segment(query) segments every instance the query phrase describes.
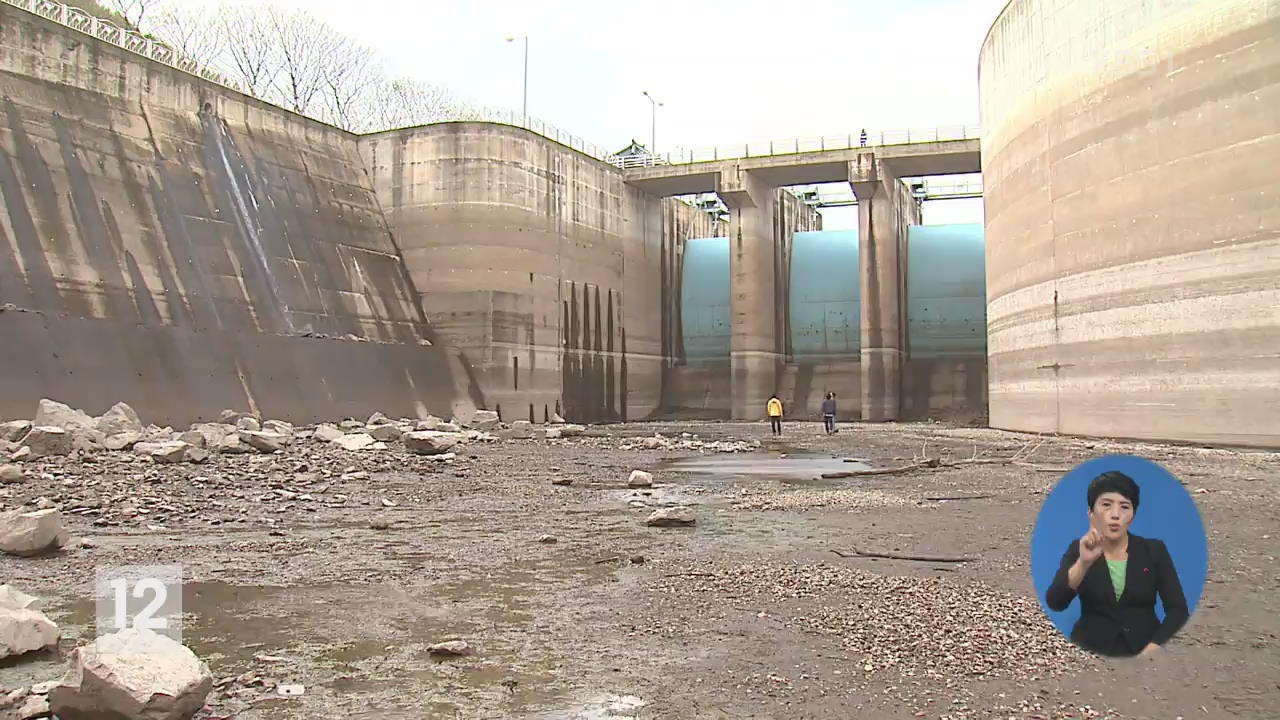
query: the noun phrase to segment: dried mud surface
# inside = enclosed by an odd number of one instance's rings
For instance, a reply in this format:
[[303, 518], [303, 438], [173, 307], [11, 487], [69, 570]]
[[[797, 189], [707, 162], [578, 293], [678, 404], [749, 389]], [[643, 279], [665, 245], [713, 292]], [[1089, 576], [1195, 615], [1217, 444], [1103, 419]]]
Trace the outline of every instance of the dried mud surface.
[[[53, 460], [26, 464], [28, 480], [0, 488], [6, 510], [44, 497], [60, 506], [76, 543], [57, 556], [0, 559], [0, 578], [41, 598], [65, 635], [59, 651], [0, 665], [0, 686], [7, 689], [58, 678], [71, 648], [94, 637], [94, 570], [121, 565], [182, 565], [184, 642], [209, 664], [219, 683], [200, 717], [256, 719], [347, 718], [895, 718], [1274, 718], [1280, 704], [1278, 454], [1036, 436], [933, 424], [845, 425], [837, 436], [823, 436], [819, 424], [791, 423], [781, 441], [769, 437], [768, 425], [694, 422], [596, 427], [584, 438], [470, 444], [450, 464], [404, 454], [403, 449], [355, 453], [304, 441], [275, 456], [216, 456], [203, 465], [155, 465], [126, 453], [103, 453], [92, 462]], [[1040, 500], [1068, 466], [1107, 453], [1135, 453], [1164, 464], [1193, 491], [1210, 537], [1210, 576], [1199, 607], [1182, 633], [1153, 660], [1104, 661], [1085, 655], [1061, 638], [1040, 610], [1030, 579], [1028, 542]], [[1023, 464], [975, 464], [838, 480], [813, 479], [848, 457], [874, 468], [902, 466], [921, 456], [1019, 458]], [[635, 439], [654, 435], [763, 441], [754, 455], [640, 448]], [[648, 528], [642, 521], [654, 508], [688, 504], [699, 517], [694, 527]], [[845, 557], [852, 548], [930, 556], [968, 556], [973, 562], [952, 563]], [[426, 648], [453, 637], [468, 641], [471, 655], [441, 659]], [[625, 487], [632, 469], [653, 471], [654, 489]], [[278, 698], [274, 684], [304, 684], [302, 697]]]

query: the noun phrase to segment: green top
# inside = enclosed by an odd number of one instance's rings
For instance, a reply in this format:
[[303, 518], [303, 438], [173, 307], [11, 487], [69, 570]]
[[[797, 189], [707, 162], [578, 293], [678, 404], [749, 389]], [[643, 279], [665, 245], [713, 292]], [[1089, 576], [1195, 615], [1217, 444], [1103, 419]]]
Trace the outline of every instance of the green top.
[[1111, 581], [1118, 601], [1124, 590], [1127, 565], [1127, 560], [1114, 561], [1107, 559], [1107, 564], [1110, 574]]

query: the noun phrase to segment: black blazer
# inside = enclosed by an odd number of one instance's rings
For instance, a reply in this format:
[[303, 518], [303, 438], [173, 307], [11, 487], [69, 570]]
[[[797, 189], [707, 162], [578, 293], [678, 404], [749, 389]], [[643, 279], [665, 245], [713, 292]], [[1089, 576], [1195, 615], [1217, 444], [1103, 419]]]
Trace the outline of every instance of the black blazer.
[[[1078, 539], [1072, 540], [1062, 558], [1059, 570], [1046, 593], [1046, 603], [1052, 611], [1064, 611], [1078, 595], [1081, 605], [1081, 614], [1070, 635], [1072, 641], [1086, 650], [1109, 656], [1137, 655], [1149, 642], [1162, 645], [1181, 629], [1190, 615], [1175, 566], [1165, 544], [1160, 540], [1141, 537], [1130, 533], [1129, 537], [1128, 558], [1124, 591], [1117, 601], [1104, 555], [1087, 570], [1078, 590], [1073, 591], [1067, 583], [1068, 572], [1079, 556]], [[1166, 619], [1161, 623], [1154, 612], [1157, 592], [1163, 604]]]

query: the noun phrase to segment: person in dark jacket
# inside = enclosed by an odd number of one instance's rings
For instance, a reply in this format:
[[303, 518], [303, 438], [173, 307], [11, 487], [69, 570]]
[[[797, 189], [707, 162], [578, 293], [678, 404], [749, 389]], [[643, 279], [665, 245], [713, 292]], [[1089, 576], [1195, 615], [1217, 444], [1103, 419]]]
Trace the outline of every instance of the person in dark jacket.
[[[1062, 557], [1059, 570], [1046, 593], [1046, 603], [1052, 611], [1065, 611], [1078, 596], [1082, 612], [1070, 635], [1072, 642], [1085, 649], [1106, 656], [1150, 655], [1171, 639], [1189, 619], [1188, 608], [1175, 565], [1163, 541], [1134, 535], [1128, 531], [1139, 505], [1140, 489], [1131, 477], [1115, 470], [1094, 477], [1087, 491], [1090, 530], [1081, 538], [1070, 543]], [[1154, 612], [1157, 594], [1163, 604], [1165, 617], [1162, 623]]]
[[829, 435], [835, 433], [835, 422], [836, 406], [835, 393], [829, 392], [821, 405], [825, 431]]

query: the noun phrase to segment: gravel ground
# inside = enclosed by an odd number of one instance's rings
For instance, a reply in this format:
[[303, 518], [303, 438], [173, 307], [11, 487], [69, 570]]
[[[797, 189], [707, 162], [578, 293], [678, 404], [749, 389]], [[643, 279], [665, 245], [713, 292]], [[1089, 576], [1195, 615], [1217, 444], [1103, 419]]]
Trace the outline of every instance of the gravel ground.
[[[1280, 454], [1035, 436], [933, 424], [850, 425], [827, 437], [817, 424], [791, 423], [783, 440], [771, 439], [767, 425], [695, 422], [596, 427], [584, 438], [470, 444], [449, 462], [408, 455], [395, 443], [386, 451], [351, 452], [306, 440], [277, 455], [212, 456], [205, 464], [159, 465], [123, 452], [24, 464], [28, 479], [0, 487], [4, 510], [45, 501], [60, 506], [76, 542], [59, 556], [0, 559], [0, 578], [44, 599], [66, 636], [57, 652], [0, 664], [0, 688], [9, 689], [57, 678], [72, 647], [93, 638], [93, 572], [112, 565], [181, 564], [184, 570], [184, 641], [209, 663], [219, 683], [201, 717], [210, 718], [762, 718], [1274, 718], [1280, 716], [1277, 484]], [[1029, 580], [1028, 542], [1039, 501], [1065, 468], [1099, 454], [1140, 454], [1166, 465], [1194, 492], [1210, 536], [1210, 576], [1201, 605], [1177, 640], [1153, 660], [1102, 661], [1065, 642], [1041, 612]], [[1011, 460], [835, 480], [814, 479], [848, 457], [882, 469], [924, 458]], [[699, 517], [694, 527], [653, 528], [642, 522], [654, 508], [688, 504]], [[923, 556], [966, 556], [971, 562], [923, 562], [856, 556], [853, 549]], [[462, 658], [439, 658], [427, 648], [457, 637], [473, 648]], [[632, 468], [654, 472], [655, 488], [627, 488]], [[304, 684], [302, 697], [277, 698], [275, 686]]]

